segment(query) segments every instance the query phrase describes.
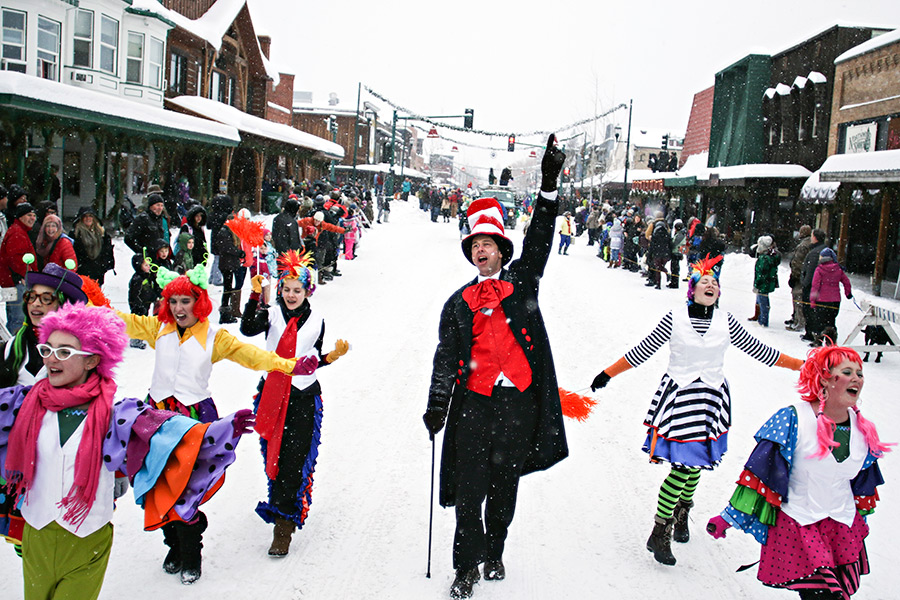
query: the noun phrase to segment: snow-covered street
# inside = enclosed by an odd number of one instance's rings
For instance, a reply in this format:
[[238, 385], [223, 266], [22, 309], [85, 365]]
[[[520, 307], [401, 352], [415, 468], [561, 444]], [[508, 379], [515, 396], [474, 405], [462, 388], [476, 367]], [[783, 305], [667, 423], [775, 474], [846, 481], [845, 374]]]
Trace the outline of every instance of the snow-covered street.
[[[187, 587], [160, 568], [165, 554], [161, 532], [142, 532], [143, 517], [130, 492], [120, 500], [115, 517], [115, 542], [101, 598], [225, 598], [281, 600], [394, 599], [446, 599], [452, 578], [453, 511], [435, 506], [430, 580], [426, 576], [432, 446], [421, 418], [425, 408], [441, 307], [452, 292], [476, 274], [461, 254], [457, 224], [432, 223], [414, 202], [392, 202], [391, 222], [363, 231], [357, 260], [339, 262], [343, 277], [318, 288], [311, 302], [326, 319], [325, 349], [330, 351], [337, 337], [350, 341], [352, 350], [333, 366], [319, 371], [324, 403], [322, 438], [309, 517], [284, 560], [265, 555], [273, 532], [253, 511], [265, 494], [266, 482], [256, 434], [244, 437], [223, 489], [203, 508], [210, 520], [203, 547], [203, 577]], [[517, 512], [503, 556], [508, 576], [503, 582], [482, 581], [474, 587], [476, 599], [691, 598], [796, 598], [794, 593], [762, 587], [753, 568], [737, 574], [736, 569], [759, 559], [758, 544], [749, 536], [732, 530], [723, 541], [704, 534], [705, 522], [724, 507], [753, 444], [753, 433], [774, 411], [797, 400], [795, 372], [765, 367], [732, 347], [725, 363], [734, 405], [729, 452], [720, 468], [703, 474], [692, 513], [690, 544], [673, 544], [676, 567], [659, 565], [644, 547], [652, 528], [657, 492], [668, 468], [650, 464], [640, 449], [645, 433], [641, 423], [669, 356], [667, 347], [638, 369], [626, 371], [594, 396], [599, 402], [587, 422], [566, 421], [570, 457], [552, 469], [522, 478]], [[541, 302], [561, 387], [577, 392], [650, 332], [667, 310], [683, 305], [686, 290], [650, 289], [637, 274], [606, 268], [584, 236], [574, 238], [568, 257], [552, 252], [541, 287]], [[732, 312], [752, 334], [789, 355], [803, 357], [809, 347], [781, 324], [791, 313], [787, 263], [780, 268], [780, 287], [772, 296], [771, 329], [745, 321], [753, 313], [752, 258], [728, 253], [722, 271], [722, 309]], [[897, 597], [891, 540], [900, 533], [900, 457], [889, 454], [880, 462], [885, 479], [867, 543], [872, 573], [862, 579], [859, 600], [888, 600]], [[900, 353], [887, 353], [880, 364], [866, 363], [861, 411], [878, 426], [882, 441], [900, 441], [900, 406], [894, 404], [900, 379]], [[249, 406], [260, 375], [222, 362], [213, 369], [213, 393], [222, 415]], [[153, 350], [129, 349], [118, 374], [120, 396], [146, 396], [153, 365]], [[126, 307], [131, 252], [117, 239], [117, 275], [108, 274], [105, 292], [118, 307]], [[9, 545], [0, 546], [0, 569], [5, 577], [4, 599], [22, 599], [21, 564]], [[844, 300], [837, 322], [841, 342], [862, 315], [853, 302]], [[854, 290], [854, 295], [900, 312], [900, 303]], [[509, 234], [521, 252], [522, 227]], [[216, 301], [222, 288], [210, 288]]]

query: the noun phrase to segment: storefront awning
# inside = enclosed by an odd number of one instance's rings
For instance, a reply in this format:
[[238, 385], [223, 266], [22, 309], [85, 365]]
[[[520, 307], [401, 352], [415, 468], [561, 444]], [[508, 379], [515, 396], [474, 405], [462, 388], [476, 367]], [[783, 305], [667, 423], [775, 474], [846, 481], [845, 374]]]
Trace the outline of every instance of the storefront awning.
[[69, 126], [75, 124], [87, 130], [106, 130], [140, 136], [149, 139], [167, 139], [232, 147], [238, 145], [240, 137], [236, 128], [116, 96], [10, 71], [0, 71], [0, 106], [3, 112], [2, 118], [18, 114], [38, 119], [57, 119]]
[[237, 128], [241, 132], [312, 151], [330, 159], [341, 160], [344, 156], [344, 148], [337, 144], [287, 125], [266, 120], [244, 112], [232, 106], [199, 96], [179, 96], [175, 98], [166, 99], [166, 102], [197, 115]]
[[691, 187], [697, 185], [697, 176], [686, 176], [684, 177], [675, 177], [669, 178], [665, 180], [665, 187], [669, 188], [672, 187]]
[[862, 153], [840, 154], [829, 156], [819, 170], [819, 179], [824, 182], [859, 183], [873, 183], [900, 182], [900, 149]]
[[824, 182], [820, 181], [820, 171], [816, 171], [809, 177], [801, 190], [800, 196], [801, 200], [821, 204], [830, 203], [834, 202], [840, 183], [836, 182]]
[[[380, 163], [376, 164], [360, 164], [356, 165], [356, 170], [362, 172], [387, 174], [392, 169], [388, 163]], [[405, 166], [402, 170], [403, 176], [415, 179], [427, 179], [431, 176], [426, 173]], [[393, 173], [398, 177], [401, 173], [401, 169], [400, 165], [393, 165]], [[335, 169], [344, 170], [352, 170], [354, 166], [344, 165], [338, 165]]]

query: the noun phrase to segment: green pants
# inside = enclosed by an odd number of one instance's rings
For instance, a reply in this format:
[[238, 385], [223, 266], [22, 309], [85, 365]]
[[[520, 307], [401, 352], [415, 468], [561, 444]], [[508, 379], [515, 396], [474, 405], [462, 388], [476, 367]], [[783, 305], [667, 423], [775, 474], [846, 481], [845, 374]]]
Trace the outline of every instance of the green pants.
[[24, 600], [95, 600], [99, 595], [107, 567], [113, 540], [113, 527], [110, 522], [85, 538], [81, 538], [65, 530], [56, 521], [39, 530], [25, 523], [22, 542], [23, 556]]

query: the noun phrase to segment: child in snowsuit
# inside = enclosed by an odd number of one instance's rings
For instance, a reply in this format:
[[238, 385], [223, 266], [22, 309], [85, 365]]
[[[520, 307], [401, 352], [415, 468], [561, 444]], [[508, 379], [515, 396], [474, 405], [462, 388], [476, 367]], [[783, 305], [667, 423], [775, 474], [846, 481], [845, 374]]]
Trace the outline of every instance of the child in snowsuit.
[[345, 230], [344, 237], [344, 258], [347, 260], [351, 260], [355, 258], [355, 254], [354, 250], [359, 232], [357, 219], [354, 215], [353, 209], [350, 209], [350, 213], [348, 217], [344, 219], [343, 226]]
[[165, 241], [160, 239], [156, 242], [151, 260], [156, 267], [162, 267], [169, 270], [174, 270], [174, 262], [169, 245]]
[[182, 274], [194, 268], [195, 265], [193, 253], [195, 241], [194, 237], [189, 233], [183, 232], [179, 234], [178, 243], [178, 251], [175, 257], [174, 264], [174, 270], [180, 274]]
[[[159, 299], [161, 291], [156, 284], [155, 277], [151, 271], [151, 260], [135, 253], [132, 257], [132, 265], [135, 272], [129, 283], [129, 309], [132, 314], [146, 316]], [[131, 339], [130, 348], [146, 349], [146, 342], [139, 339]]]
[[774, 414], [755, 434], [757, 444], [738, 479], [738, 486], [723, 512], [710, 520], [706, 530], [715, 538], [723, 538], [728, 527], [735, 527], [754, 536], [762, 545], [757, 577], [764, 585], [797, 591], [801, 600], [846, 600], [859, 589], [861, 576], [870, 572], [865, 543], [869, 528], [866, 517], [874, 512], [878, 496], [877, 487], [883, 483], [878, 461], [892, 444], [881, 443], [874, 424], [865, 419], [857, 406], [864, 382], [860, 357], [853, 349], [836, 346], [823, 346], [810, 351], [799, 377], [800, 400]]
[[292, 377], [275, 372], [263, 375], [253, 405], [260, 418], [258, 428], [268, 482], [268, 501], [258, 503], [256, 511], [263, 520], [274, 525], [274, 537], [268, 552], [269, 556], [280, 557], [287, 555], [293, 531], [303, 526], [309, 509], [322, 421], [321, 389], [315, 374], [317, 368], [333, 363], [348, 350], [348, 343], [337, 339], [336, 348], [326, 355], [321, 353], [325, 326], [323, 317], [311, 307], [309, 300], [316, 287], [316, 276], [310, 267], [311, 253], [302, 258], [296, 251], [289, 251], [280, 257], [279, 294], [274, 307], [259, 304], [262, 276], [251, 279], [252, 292], [241, 319], [241, 333], [248, 336], [266, 333], [266, 348], [284, 357], [295, 356], [310, 366], [309, 373]]
[[[32, 386], [17, 386], [0, 390], [0, 463], [22, 502], [21, 509], [25, 522], [23, 541], [24, 597], [28, 600], [52, 598], [98, 598], [112, 548], [114, 499], [127, 492], [129, 478], [134, 486], [136, 500], [145, 507], [145, 529], [153, 529], [168, 520], [190, 520], [196, 516], [199, 504], [215, 493], [216, 485], [234, 459], [234, 447], [253, 422], [249, 409], [205, 426], [171, 412], [150, 410], [148, 403], [129, 397], [114, 404], [117, 388], [112, 371], [121, 360], [127, 339], [124, 326], [111, 309], [80, 304], [63, 306], [42, 320], [39, 349], [49, 375]], [[153, 464], [167, 465], [165, 470], [150, 468]]]

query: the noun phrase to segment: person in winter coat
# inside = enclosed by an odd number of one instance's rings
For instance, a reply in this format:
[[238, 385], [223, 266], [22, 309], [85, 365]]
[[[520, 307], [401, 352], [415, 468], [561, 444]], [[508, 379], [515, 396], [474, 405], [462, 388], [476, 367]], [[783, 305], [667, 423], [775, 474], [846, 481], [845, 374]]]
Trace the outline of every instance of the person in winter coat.
[[598, 240], [601, 224], [600, 220], [601, 218], [600, 208], [596, 206], [591, 211], [586, 221], [586, 225], [588, 232], [588, 241], [587, 245], [591, 246]]
[[318, 211], [311, 217], [306, 217], [298, 221], [299, 226], [304, 229], [312, 226], [315, 230], [315, 256], [318, 267], [318, 283], [321, 284], [332, 279], [337, 274], [330, 265], [333, 243], [333, 239], [336, 235], [345, 233], [344, 228], [326, 221], [325, 211]]
[[757, 577], [764, 585], [798, 592], [801, 600], [846, 600], [860, 588], [861, 576], [870, 573], [865, 542], [878, 497], [877, 487], [884, 481], [877, 461], [891, 448], [880, 440], [875, 425], [863, 417], [858, 406], [864, 381], [861, 359], [852, 348], [828, 345], [810, 351], [799, 377], [800, 400], [777, 411], [755, 434], [757, 443], [737, 481], [738, 486], [725, 509], [710, 520], [706, 530], [715, 538], [723, 538], [730, 526], [751, 534], [761, 545]]
[[[63, 236], [61, 219], [53, 214], [49, 214], [45, 218], [35, 245], [35, 250], [38, 256], [38, 261], [41, 268], [47, 264], [54, 263], [62, 267], [73, 269], [77, 268], [77, 258], [72, 243], [67, 237]], [[71, 260], [71, 264], [66, 263]]]
[[571, 243], [571, 240], [574, 235], [575, 225], [570, 211], [565, 211], [563, 214], [559, 229], [560, 241], [559, 243], [558, 254], [568, 254], [568, 249]]
[[622, 250], [625, 243], [625, 229], [621, 218], [613, 216], [613, 222], [609, 230], [609, 266], [613, 268], [617, 268], [621, 266]]
[[195, 238], [189, 233], [183, 231], [179, 235], [178, 242], [179, 250], [174, 259], [174, 270], [182, 274], [194, 268], [195, 264], [194, 260]]
[[187, 232], [193, 237], [194, 243], [192, 251], [192, 261], [193, 265], [199, 264], [205, 262], [209, 253], [204, 227], [207, 222], [207, 214], [205, 209], [201, 205], [197, 204], [189, 208], [181, 229], [182, 233]]
[[[19, 204], [13, 208], [15, 218], [0, 245], [0, 288], [15, 289], [15, 299], [6, 300], [7, 330], [13, 335], [22, 325], [25, 319], [25, 315], [23, 311], [23, 299], [26, 285], [25, 281], [26, 273], [30, 271], [37, 271], [38, 267], [34, 259], [35, 249], [29, 236], [29, 232], [36, 219], [35, 211], [29, 203], [25, 202]], [[25, 262], [25, 257], [30, 254], [32, 258], [29, 262]]]
[[6, 213], [8, 205], [8, 192], [4, 186], [0, 183], [0, 242], [1, 244], [8, 230], [8, 225], [6, 218]]
[[[149, 531], [165, 522], [184, 524], [197, 517], [199, 505], [214, 494], [227, 466], [234, 461], [234, 447], [253, 423], [252, 412], [245, 410], [203, 426], [171, 411], [153, 411], [145, 401], [130, 397], [116, 402], [117, 387], [112, 373], [122, 359], [126, 338], [123, 324], [109, 307], [65, 305], [42, 320], [38, 349], [49, 375], [33, 385], [0, 389], [0, 449], [13, 490], [20, 498], [24, 524], [22, 556], [25, 598], [98, 598], [112, 547], [114, 499], [123, 496], [132, 480], [137, 501], [146, 507], [144, 528]], [[155, 479], [144, 476], [143, 463], [167, 465]]]
[[357, 238], [359, 234], [358, 219], [354, 215], [353, 209], [350, 209], [350, 215], [344, 220], [343, 227], [345, 229], [344, 238], [344, 258], [347, 260], [353, 260], [355, 257], [355, 249], [357, 242]]
[[148, 255], [151, 259], [151, 261], [156, 268], [162, 267], [170, 270], [174, 270], [174, 259], [171, 252], [171, 249], [165, 240], [159, 239], [152, 245], [152, 250], [148, 252]]
[[223, 276], [223, 292], [220, 307], [220, 324], [236, 323], [240, 308], [240, 301], [239, 288], [236, 284], [237, 279], [236, 275], [238, 271], [243, 269], [241, 262], [244, 257], [244, 252], [240, 246], [240, 241], [230, 228], [223, 225], [214, 235], [212, 239], [212, 250], [219, 258], [218, 266]]
[[715, 267], [718, 272], [721, 273], [721, 269], [724, 262], [724, 255], [726, 247], [724, 242], [720, 238], [719, 230], [714, 227], [706, 227], [703, 234], [702, 239], [698, 247], [698, 253], [701, 259], [709, 258], [714, 259], [718, 257], [722, 257]]
[[672, 289], [678, 289], [680, 277], [680, 266], [681, 262], [684, 257], [684, 248], [686, 241], [686, 233], [682, 219], [675, 219], [673, 223], [671, 244], [670, 277], [668, 287]]
[[78, 212], [72, 234], [73, 240], [73, 248], [77, 258], [78, 274], [89, 277], [102, 286], [105, 279], [105, 273], [115, 267], [115, 262], [111, 238], [98, 219], [92, 208], [88, 207], [81, 207]]
[[758, 238], [757, 243], [751, 247], [751, 251], [755, 251], [757, 256], [755, 267], [754, 283], [753, 287], [756, 291], [756, 304], [758, 308], [758, 323], [764, 327], [768, 327], [770, 308], [769, 296], [778, 286], [777, 270], [781, 260], [781, 256], [771, 236], [766, 235]]
[[822, 328], [818, 321], [818, 312], [813, 307], [811, 301], [811, 292], [815, 273], [819, 264], [819, 258], [821, 251], [825, 248], [826, 234], [822, 229], [814, 229], [810, 236], [811, 245], [802, 265], [800, 274], [801, 282], [801, 299], [805, 313], [805, 321], [806, 331], [800, 338], [808, 342], [814, 342]]
[[167, 220], [164, 209], [164, 198], [158, 194], [148, 194], [147, 199], [147, 210], [137, 215], [125, 234], [125, 242], [134, 253], [152, 255], [156, 241], [163, 240], [168, 244], [170, 237]]
[[810, 305], [816, 312], [816, 319], [821, 331], [828, 327], [833, 327], [836, 333], [836, 319], [839, 309], [841, 300], [840, 287], [842, 285], [847, 299], [853, 298], [850, 280], [842, 267], [837, 261], [836, 253], [830, 248], [825, 247], [819, 252], [818, 265], [814, 273], [810, 294]]
[[667, 462], [672, 466], [659, 491], [653, 530], [646, 546], [658, 562], [671, 566], [677, 562], [670, 548], [674, 530], [675, 542], [689, 542], [688, 514], [693, 505], [693, 497], [703, 469], [710, 470], [717, 466], [727, 450], [731, 413], [730, 388], [723, 371], [725, 352], [732, 344], [768, 367], [776, 366], [797, 370], [803, 361], [788, 356], [766, 345], [748, 333], [734, 316], [716, 308], [719, 297], [718, 273], [714, 267], [719, 258], [693, 264], [688, 287], [688, 304], [686, 309], [673, 310], [666, 314], [649, 336], [596, 376], [591, 385], [592, 390], [605, 387], [612, 377], [644, 363], [668, 341], [671, 349], [668, 368], [661, 380], [644, 421], [648, 434], [643, 446], [652, 463]]
[[281, 212], [274, 217], [272, 225], [272, 239], [275, 250], [279, 255], [291, 250], [300, 251], [302, 247], [301, 237], [297, 221], [297, 216], [300, 206], [299, 201], [293, 197], [289, 197], [284, 203]]
[[[152, 264], [150, 258], [139, 255], [133, 255], [131, 260], [134, 273], [129, 282], [129, 290], [128, 297], [129, 309], [132, 314], [144, 316], [149, 315], [151, 310], [161, 297], [161, 291], [157, 285], [155, 275], [151, 272]], [[145, 341], [138, 339], [131, 339], [130, 344], [131, 348], [145, 349], [147, 346]]]
[[[163, 302], [158, 316], [140, 316], [116, 311], [125, 322], [129, 337], [145, 340], [155, 349], [155, 362], [148, 396], [150, 401], [159, 409], [174, 411], [205, 424], [216, 420], [219, 411], [208, 387], [214, 363], [227, 359], [249, 369], [263, 371], [278, 371], [291, 375], [307, 375], [310, 371], [308, 363], [261, 350], [236, 338], [223, 328], [215, 327], [208, 319], [213, 307], [207, 292], [208, 283], [204, 265], [200, 265], [181, 276], [161, 268], [157, 272], [157, 283], [162, 289]], [[182, 583], [191, 584], [201, 576], [201, 540], [208, 521], [203, 513], [198, 513], [188, 522], [163, 525], [164, 543], [171, 548], [163, 562], [163, 569], [170, 574], [181, 573]], [[231, 233], [226, 226], [219, 230]]]
[[785, 324], [787, 329], [793, 331], [805, 330], [805, 314], [803, 308], [803, 289], [801, 272], [805, 259], [809, 252], [812, 245], [811, 236], [812, 230], [809, 225], [802, 225], [799, 230], [799, 241], [790, 260], [790, 274], [788, 282], [792, 292], [793, 312], [791, 319]]
[[687, 260], [688, 264], [694, 264], [699, 261], [702, 257], [699, 252], [699, 247], [702, 241], [703, 235], [705, 232], [705, 227], [701, 221], [695, 216], [689, 219], [687, 230]]
[[36, 218], [35, 223], [30, 232], [30, 236], [34, 245], [37, 246], [37, 239], [42, 229], [45, 218], [49, 215], [54, 215], [58, 216], [59, 213], [57, 204], [54, 202], [45, 200], [38, 202], [35, 208]]
[[281, 270], [277, 300], [272, 308], [259, 302], [262, 286], [262, 277], [258, 275], [251, 280], [252, 291], [241, 318], [241, 333], [249, 337], [265, 332], [267, 349], [287, 358], [296, 356], [310, 365], [309, 374], [293, 377], [275, 372], [263, 375], [253, 402], [268, 484], [268, 501], [258, 503], [256, 512], [266, 522], [274, 525], [273, 540], [268, 552], [269, 556], [282, 557], [288, 554], [293, 532], [303, 527], [309, 511], [323, 415], [322, 393], [315, 369], [331, 364], [347, 352], [349, 346], [344, 340], [337, 340], [335, 348], [325, 355], [322, 350], [325, 327], [324, 318], [311, 307], [309, 300], [316, 288], [314, 272], [311, 268], [311, 255], [301, 256], [295, 250], [279, 256]]
[[512, 258], [514, 246], [504, 233], [501, 207], [493, 197], [474, 200], [467, 211], [472, 233], [462, 241], [463, 255], [478, 269], [477, 277], [452, 294], [442, 310], [427, 409], [423, 417], [432, 440], [447, 422], [440, 467], [440, 504], [445, 507], [456, 506], [456, 530], [453, 548], [453, 566], [457, 571], [449, 593], [454, 598], [469, 598], [481, 574], [478, 567], [483, 562], [485, 580], [505, 579], [503, 556], [505, 542], [514, 512], [520, 476], [548, 468], [565, 458], [568, 452], [553, 359], [538, 302], [538, 285], [551, 251], [555, 218], [558, 213], [557, 182], [566, 155], [555, 147], [555, 136], [551, 134], [543, 157], [541, 189], [520, 258], [503, 268]]
[[16, 184], [12, 184], [8, 189], [7, 204], [5, 216], [6, 218], [8, 227], [12, 226], [16, 219], [16, 208], [21, 204], [28, 202], [28, 192], [22, 187]]
[[638, 258], [638, 253], [639, 249], [638, 242], [638, 238], [642, 232], [640, 230], [639, 215], [635, 215], [632, 209], [626, 210], [626, 217], [623, 223], [624, 233], [624, 237], [622, 257], [624, 268], [630, 271], [639, 271]]
[[666, 269], [666, 265], [671, 259], [671, 236], [662, 212], [657, 211], [653, 222], [648, 226], [650, 244], [648, 248], [648, 264], [649, 274], [646, 286], [661, 289], [662, 275]]

